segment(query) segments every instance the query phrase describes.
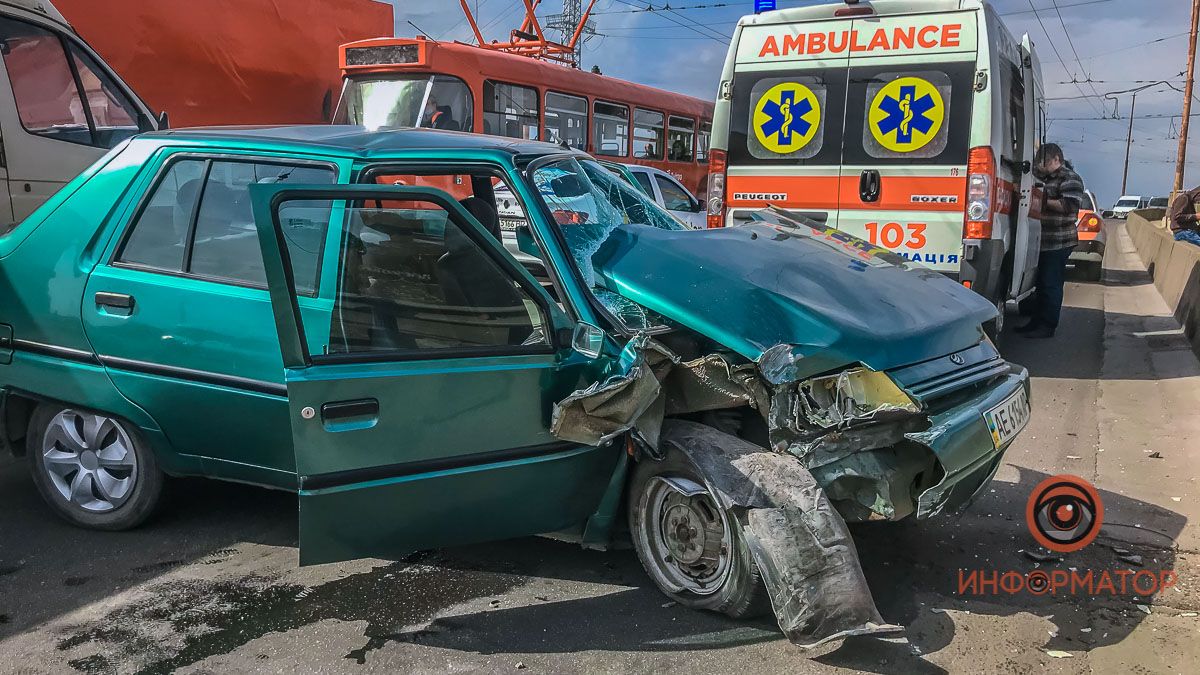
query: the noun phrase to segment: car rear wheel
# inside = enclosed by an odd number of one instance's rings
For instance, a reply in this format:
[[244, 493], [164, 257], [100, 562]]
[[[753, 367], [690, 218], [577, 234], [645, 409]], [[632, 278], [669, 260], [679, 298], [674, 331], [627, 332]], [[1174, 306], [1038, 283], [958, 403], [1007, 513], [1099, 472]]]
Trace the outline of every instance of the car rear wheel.
[[30, 420], [27, 452], [33, 479], [43, 498], [58, 515], [76, 525], [93, 529], [122, 530], [134, 527], [145, 521], [155, 510], [162, 492], [163, 476], [151, 451], [127, 422], [105, 414], [52, 404], [42, 404], [35, 411]]
[[685, 606], [721, 612], [735, 618], [748, 618], [765, 613], [770, 607], [763, 580], [747, 546], [739, 523], [722, 509], [705, 487], [697, 471], [677, 451], [671, 451], [664, 461], [642, 460], [635, 468], [631, 479], [628, 503], [629, 524], [635, 550], [643, 566], [657, 587], [667, 596]]

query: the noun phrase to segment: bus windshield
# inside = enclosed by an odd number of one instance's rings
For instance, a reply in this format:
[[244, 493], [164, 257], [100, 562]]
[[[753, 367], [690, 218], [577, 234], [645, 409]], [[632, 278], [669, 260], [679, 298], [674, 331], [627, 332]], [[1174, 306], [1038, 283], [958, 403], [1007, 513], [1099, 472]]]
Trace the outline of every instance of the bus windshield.
[[454, 130], [473, 130], [473, 97], [468, 86], [458, 78], [441, 75], [415, 74], [366, 79], [347, 78], [334, 122], [338, 124], [362, 125], [372, 130], [393, 127], [421, 127]]

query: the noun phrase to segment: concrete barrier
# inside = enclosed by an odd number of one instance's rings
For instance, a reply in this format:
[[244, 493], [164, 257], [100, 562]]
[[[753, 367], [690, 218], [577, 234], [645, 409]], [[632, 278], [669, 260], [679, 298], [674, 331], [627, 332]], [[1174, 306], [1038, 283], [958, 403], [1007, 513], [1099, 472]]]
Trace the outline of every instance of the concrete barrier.
[[1186, 242], [1176, 242], [1163, 220], [1163, 209], [1146, 209], [1132, 212], [1126, 221], [1126, 228], [1141, 259], [1149, 271], [1155, 285], [1181, 325], [1195, 352], [1200, 356], [1200, 247]]

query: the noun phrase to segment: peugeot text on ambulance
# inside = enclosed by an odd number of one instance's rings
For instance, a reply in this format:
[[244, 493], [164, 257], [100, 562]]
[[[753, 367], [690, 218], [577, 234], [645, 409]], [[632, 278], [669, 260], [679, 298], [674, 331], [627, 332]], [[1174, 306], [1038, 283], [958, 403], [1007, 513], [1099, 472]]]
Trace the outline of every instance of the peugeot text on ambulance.
[[738, 24], [724, 68], [715, 112], [708, 201], [709, 227], [736, 224], [767, 204], [800, 212], [960, 280], [997, 304], [1025, 296], [1033, 287], [1041, 224], [1030, 217], [1033, 151], [1042, 137], [1044, 101], [1037, 61], [1028, 37], [1018, 44], [985, 0], [876, 0], [794, 8], [745, 17]]

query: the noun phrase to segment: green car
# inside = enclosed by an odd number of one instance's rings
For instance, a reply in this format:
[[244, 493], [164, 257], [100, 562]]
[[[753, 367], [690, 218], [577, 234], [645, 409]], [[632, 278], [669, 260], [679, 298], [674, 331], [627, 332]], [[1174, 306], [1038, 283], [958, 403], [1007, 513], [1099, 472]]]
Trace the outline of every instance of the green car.
[[[49, 508], [77, 526], [115, 530], [137, 526], [151, 515], [171, 476], [206, 476], [298, 492], [301, 563], [398, 556], [423, 548], [550, 533], [596, 547], [629, 538], [657, 587], [684, 604], [744, 617], [773, 607], [789, 637], [802, 642], [885, 627], [870, 599], [844, 522], [927, 517], [963, 507], [987, 484], [1029, 414], [1026, 371], [1003, 360], [980, 329], [995, 312], [989, 303], [933, 271], [779, 210], [737, 228], [690, 231], [588, 156], [543, 143], [433, 130], [378, 131], [325, 126], [172, 131], [140, 135], [113, 150], [22, 222], [0, 233], [0, 443], [26, 460]], [[508, 189], [530, 216], [508, 251], [501, 241], [495, 191]]]

